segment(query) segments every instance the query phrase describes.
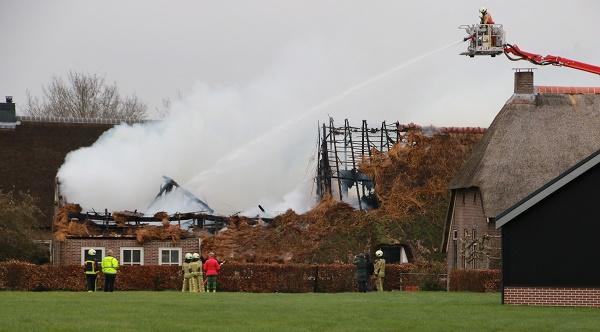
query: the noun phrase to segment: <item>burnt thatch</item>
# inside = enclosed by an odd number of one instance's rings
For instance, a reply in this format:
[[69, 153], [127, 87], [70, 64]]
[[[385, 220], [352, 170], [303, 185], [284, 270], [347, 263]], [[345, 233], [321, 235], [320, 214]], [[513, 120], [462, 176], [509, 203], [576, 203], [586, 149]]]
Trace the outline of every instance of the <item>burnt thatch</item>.
[[477, 187], [481, 192], [485, 217], [493, 218], [529, 194], [600, 148], [600, 94], [538, 94], [536, 95], [514, 95], [503, 107], [459, 173], [450, 183], [450, 189]]

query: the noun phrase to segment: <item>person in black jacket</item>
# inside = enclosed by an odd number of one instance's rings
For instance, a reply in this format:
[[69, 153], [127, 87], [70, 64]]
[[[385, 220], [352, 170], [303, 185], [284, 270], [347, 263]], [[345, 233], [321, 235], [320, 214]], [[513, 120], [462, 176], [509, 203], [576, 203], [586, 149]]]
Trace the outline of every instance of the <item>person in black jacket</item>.
[[361, 253], [355, 257], [353, 262], [356, 267], [356, 277], [358, 285], [359, 292], [366, 292], [366, 286], [368, 277], [367, 270], [367, 266], [364, 254]]
[[97, 252], [93, 249], [88, 249], [88, 256], [84, 262], [84, 272], [86, 276], [86, 287], [88, 292], [96, 292], [96, 283], [97, 277], [99, 270], [99, 264], [95, 256]]
[[374, 265], [369, 253], [364, 253], [365, 258], [367, 271], [367, 282], [366, 287], [367, 291], [373, 291], [373, 277], [372, 277], [374, 273]]

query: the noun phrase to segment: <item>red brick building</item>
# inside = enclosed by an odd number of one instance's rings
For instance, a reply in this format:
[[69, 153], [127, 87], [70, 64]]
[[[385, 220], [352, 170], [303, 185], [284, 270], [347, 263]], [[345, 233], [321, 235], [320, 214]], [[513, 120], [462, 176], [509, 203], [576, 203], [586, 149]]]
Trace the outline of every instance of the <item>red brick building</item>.
[[447, 253], [448, 270], [501, 268], [501, 233], [495, 226], [495, 220], [501, 213], [600, 148], [600, 112], [600, 88], [534, 87], [533, 82], [533, 72], [516, 72], [515, 77], [515, 91], [500, 111], [466, 162], [450, 184], [451, 198], [448, 210], [442, 247]]
[[107, 130], [125, 121], [116, 119], [75, 119], [63, 118], [15, 116], [15, 103], [0, 103], [0, 161], [0, 191], [27, 192], [33, 196], [44, 215], [41, 222], [50, 231], [54, 214], [55, 190], [55, 180], [59, 167], [64, 163], [65, 157], [69, 152], [91, 145]]
[[181, 265], [184, 253], [200, 253], [201, 245], [201, 240], [196, 237], [183, 238], [176, 242], [155, 240], [146, 242], [141, 244], [133, 237], [99, 237], [69, 237], [63, 242], [54, 240], [52, 248], [53, 263], [57, 265], [82, 265], [89, 249], [96, 249], [96, 259], [101, 260], [109, 249], [114, 252], [114, 257], [117, 258], [122, 265]]

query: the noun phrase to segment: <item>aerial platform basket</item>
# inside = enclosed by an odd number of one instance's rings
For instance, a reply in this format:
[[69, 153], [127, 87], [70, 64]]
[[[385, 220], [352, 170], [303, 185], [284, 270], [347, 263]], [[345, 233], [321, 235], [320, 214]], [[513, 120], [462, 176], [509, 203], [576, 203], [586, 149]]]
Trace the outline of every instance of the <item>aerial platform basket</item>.
[[478, 56], [495, 56], [504, 53], [505, 35], [502, 24], [476, 24], [474, 25], [463, 25], [459, 26], [459, 29], [464, 29], [469, 36], [464, 39], [469, 41], [469, 45], [466, 52], [461, 53], [461, 55], [466, 55], [471, 57]]

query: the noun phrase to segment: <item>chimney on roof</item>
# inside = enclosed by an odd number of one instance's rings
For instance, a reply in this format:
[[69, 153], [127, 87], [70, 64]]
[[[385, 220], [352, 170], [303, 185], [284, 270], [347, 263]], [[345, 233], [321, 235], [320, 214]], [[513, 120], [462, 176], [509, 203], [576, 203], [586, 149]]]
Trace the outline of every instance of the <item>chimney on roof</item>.
[[15, 127], [17, 121], [16, 116], [15, 109], [15, 105], [12, 101], [12, 96], [6, 96], [6, 103], [0, 103], [0, 129], [4, 129], [8, 128], [11, 129]]
[[533, 72], [534, 68], [515, 68], [514, 89], [514, 94], [534, 94], [534, 74]]

